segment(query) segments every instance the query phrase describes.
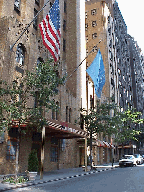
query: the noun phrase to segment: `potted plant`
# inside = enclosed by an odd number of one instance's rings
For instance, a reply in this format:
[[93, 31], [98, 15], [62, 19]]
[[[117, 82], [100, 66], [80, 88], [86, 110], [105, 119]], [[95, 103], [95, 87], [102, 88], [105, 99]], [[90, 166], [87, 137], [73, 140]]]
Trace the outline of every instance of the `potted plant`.
[[36, 150], [32, 150], [30, 154], [29, 153], [28, 164], [28, 174], [27, 174], [29, 178], [29, 180], [35, 180], [36, 174], [37, 176], [38, 168], [38, 162], [37, 151]]

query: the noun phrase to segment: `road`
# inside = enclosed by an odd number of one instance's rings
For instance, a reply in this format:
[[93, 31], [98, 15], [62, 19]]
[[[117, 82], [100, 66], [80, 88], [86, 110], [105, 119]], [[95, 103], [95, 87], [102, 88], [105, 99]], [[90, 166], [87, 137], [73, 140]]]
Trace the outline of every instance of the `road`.
[[117, 168], [113, 170], [106, 171], [94, 174], [79, 177], [65, 180], [61, 181], [55, 181], [52, 183], [48, 183], [35, 186], [31, 187], [19, 188], [20, 189], [11, 190], [11, 192], [15, 192], [19, 191], [24, 192], [28, 191], [29, 192], [144, 192], [144, 164], [136, 167]]

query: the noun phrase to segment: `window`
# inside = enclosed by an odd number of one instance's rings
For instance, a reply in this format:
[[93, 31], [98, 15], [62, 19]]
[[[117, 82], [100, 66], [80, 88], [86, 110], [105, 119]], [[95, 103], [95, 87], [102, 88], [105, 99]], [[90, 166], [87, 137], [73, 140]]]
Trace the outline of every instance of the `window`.
[[59, 102], [56, 102], [57, 109], [56, 112], [56, 120], [58, 120], [58, 116], [59, 112], [58, 113], [59, 107]]
[[65, 53], [66, 49], [66, 41], [67, 40], [63, 39], [63, 50]]
[[[52, 119], [55, 119], [55, 110], [56, 109], [52, 108]], [[55, 104], [55, 101], [53, 99], [53, 104]]]
[[68, 106], [66, 106], [66, 122], [68, 122]]
[[86, 43], [88, 43], [88, 36], [86, 36]]
[[96, 15], [96, 9], [92, 9], [91, 11], [91, 15]]
[[51, 137], [51, 143], [50, 156], [50, 161], [53, 162], [57, 162], [58, 160], [58, 139], [55, 137]]
[[16, 11], [20, 11], [20, 0], [15, 0], [14, 7], [14, 8]]
[[97, 46], [94, 46], [93, 48], [93, 52], [97, 52], [98, 50]]
[[9, 160], [15, 160], [16, 156], [16, 151], [17, 143], [17, 139], [15, 138], [9, 138], [7, 142], [7, 148], [6, 159]]
[[18, 142], [17, 140], [18, 134], [19, 136], [18, 129], [16, 128], [11, 128], [9, 131], [8, 135], [9, 135], [8, 137], [7, 144], [6, 159], [9, 160], [15, 160], [16, 156], [16, 150]]
[[24, 47], [20, 42], [17, 47], [16, 56], [16, 61], [19, 65], [20, 67], [23, 66], [24, 66], [25, 52]]
[[71, 121], [72, 111], [70, 107], [69, 112], [69, 123], [71, 123]]
[[66, 13], [67, 5], [66, 7], [66, 2], [64, 0], [64, 13]]
[[85, 17], [87, 20], [87, 12], [85, 12]]
[[[37, 17], [36, 17], [33, 23], [33, 27], [37, 30], [37, 26], [38, 20], [37, 22]], [[35, 8], [34, 11], [34, 18], [37, 14], [38, 12]]]
[[88, 24], [85, 24], [85, 30], [88, 30]]
[[51, 137], [51, 145], [58, 145], [58, 139], [55, 137]]
[[84, 118], [82, 114], [80, 114], [80, 127], [83, 131], [84, 129]]
[[97, 35], [97, 33], [93, 33], [92, 35], [92, 39], [96, 39]]
[[88, 49], [86, 49], [86, 56], [88, 56]]
[[97, 25], [96, 21], [92, 21], [92, 27], [98, 26]]
[[65, 139], [61, 139], [60, 145], [61, 143], [60, 147], [61, 145], [61, 150], [64, 151], [65, 149]]
[[66, 31], [66, 20], [64, 20], [63, 23], [63, 30]]
[[35, 2], [39, 7], [40, 0], [35, 0]]
[[94, 100], [91, 94], [90, 97], [90, 108], [92, 109], [94, 106]]
[[50, 161], [53, 162], [57, 162], [58, 160], [58, 151], [57, 147], [53, 146], [52, 146], [50, 150]]

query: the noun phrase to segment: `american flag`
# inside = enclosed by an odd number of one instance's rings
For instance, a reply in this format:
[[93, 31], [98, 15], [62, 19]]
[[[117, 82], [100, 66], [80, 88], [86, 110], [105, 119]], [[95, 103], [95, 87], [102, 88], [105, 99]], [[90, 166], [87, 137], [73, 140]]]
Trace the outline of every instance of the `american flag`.
[[60, 15], [59, 4], [59, 0], [55, 0], [55, 1], [51, 8], [49, 12], [39, 25], [39, 26], [41, 33], [43, 41], [43, 43], [48, 50], [49, 50], [53, 57], [56, 62], [59, 58], [60, 50], [60, 35], [61, 37], [60, 30]]

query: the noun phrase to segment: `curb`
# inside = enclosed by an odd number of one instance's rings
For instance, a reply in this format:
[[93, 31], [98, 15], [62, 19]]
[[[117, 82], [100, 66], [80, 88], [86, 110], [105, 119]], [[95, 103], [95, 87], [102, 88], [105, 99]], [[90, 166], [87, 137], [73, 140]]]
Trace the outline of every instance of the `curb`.
[[88, 175], [93, 174], [94, 174], [110, 170], [114, 170], [116, 168], [111, 167], [113, 168], [109, 168], [108, 170], [108, 168], [97, 171], [91, 171], [84, 173], [79, 174], [72, 176], [60, 178], [51, 180], [48, 180], [36, 182], [37, 181], [25, 183], [20, 185], [21, 184], [19, 184], [15, 186], [8, 187], [3, 189], [1, 189], [1, 192], [10, 190], [20, 188], [26, 187], [34, 185], [42, 184], [52, 182], [63, 180], [70, 179], [74, 178]]

